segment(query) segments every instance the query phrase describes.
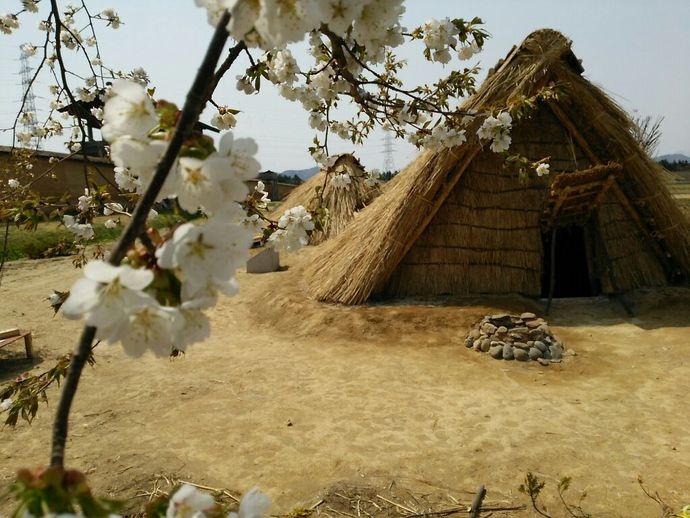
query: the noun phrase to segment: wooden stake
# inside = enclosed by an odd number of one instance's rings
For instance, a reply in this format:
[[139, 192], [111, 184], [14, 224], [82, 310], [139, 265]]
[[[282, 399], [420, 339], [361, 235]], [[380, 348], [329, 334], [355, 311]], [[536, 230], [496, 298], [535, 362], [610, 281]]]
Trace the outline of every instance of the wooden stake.
[[470, 508], [469, 513], [470, 518], [477, 518], [480, 516], [481, 508], [483, 500], [486, 495], [486, 489], [484, 485], [481, 485], [474, 499]]

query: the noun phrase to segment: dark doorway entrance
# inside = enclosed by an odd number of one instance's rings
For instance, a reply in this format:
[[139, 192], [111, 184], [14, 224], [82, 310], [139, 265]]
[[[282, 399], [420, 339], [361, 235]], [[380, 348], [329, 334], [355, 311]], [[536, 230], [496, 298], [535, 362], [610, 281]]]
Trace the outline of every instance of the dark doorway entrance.
[[[594, 285], [591, 281], [588, 266], [587, 253], [584, 228], [576, 225], [557, 227], [556, 233], [555, 264], [555, 280], [554, 297], [557, 298], [593, 296]], [[548, 297], [551, 272], [551, 242], [552, 234], [550, 230], [542, 235], [544, 251], [542, 285], [542, 297]]]

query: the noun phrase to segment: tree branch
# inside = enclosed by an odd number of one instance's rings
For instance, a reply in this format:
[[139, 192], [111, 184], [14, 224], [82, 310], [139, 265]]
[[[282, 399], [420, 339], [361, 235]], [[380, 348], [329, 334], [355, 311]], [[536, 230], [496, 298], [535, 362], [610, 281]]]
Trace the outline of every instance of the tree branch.
[[[148, 215], [183, 144], [190, 134], [207, 100], [208, 86], [213, 76], [215, 68], [228, 36], [226, 27], [231, 17], [226, 11], [219, 21], [205, 56], [189, 91], [171, 141], [163, 157], [159, 163], [149, 186], [138, 202], [131, 219], [115, 248], [110, 255], [109, 262], [114, 265], [119, 265], [128, 250], [142, 232]], [[93, 326], [85, 326], [68, 371], [59, 403], [53, 428], [51, 459], [51, 466], [63, 467], [70, 408], [76, 392], [81, 374], [89, 355], [96, 331]]]

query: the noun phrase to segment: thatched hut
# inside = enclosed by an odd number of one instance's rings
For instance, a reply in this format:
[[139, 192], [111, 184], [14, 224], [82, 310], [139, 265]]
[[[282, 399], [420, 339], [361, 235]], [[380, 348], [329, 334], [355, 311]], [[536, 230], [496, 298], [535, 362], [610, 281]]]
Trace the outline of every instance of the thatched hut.
[[503, 108], [522, 96], [531, 96], [547, 83], [563, 83], [567, 95], [539, 103], [531, 115], [513, 124], [511, 153], [519, 153], [534, 161], [550, 156], [551, 175], [521, 183], [517, 174], [504, 169], [504, 158], [484, 148], [476, 138], [458, 147], [440, 152], [422, 152], [342, 234], [326, 243], [307, 271], [310, 294], [320, 300], [351, 304], [363, 303], [373, 297], [398, 297], [418, 295], [521, 293], [530, 296], [546, 295], [553, 280], [557, 296], [584, 296], [685, 282], [690, 275], [689, 225], [667, 190], [656, 165], [644, 154], [631, 135], [631, 119], [600, 89], [582, 77], [583, 68], [571, 50], [571, 42], [555, 30], [536, 31], [496, 66], [477, 93], [464, 104], [463, 109], [485, 112]]
[[[277, 220], [286, 210], [301, 205], [308, 209], [312, 209], [318, 206], [321, 197], [321, 206], [329, 211], [322, 230], [313, 232], [310, 238], [310, 244], [316, 245], [342, 232], [360, 210], [367, 206], [381, 193], [378, 186], [369, 186], [365, 183], [366, 173], [359, 161], [352, 154], [342, 154], [331, 158], [331, 164], [294, 189], [284, 201], [269, 217]], [[350, 178], [350, 184], [345, 188], [334, 187], [330, 181], [334, 175], [346, 173]]]

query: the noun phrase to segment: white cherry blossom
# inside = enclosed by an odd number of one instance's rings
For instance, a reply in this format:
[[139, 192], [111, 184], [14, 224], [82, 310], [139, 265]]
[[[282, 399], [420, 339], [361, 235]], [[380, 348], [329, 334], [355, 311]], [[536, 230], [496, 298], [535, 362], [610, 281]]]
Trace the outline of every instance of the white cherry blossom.
[[103, 261], [98, 260], [89, 262], [84, 268], [84, 277], [76, 281], [70, 291], [70, 295], [62, 306], [63, 316], [73, 319], [84, 317], [87, 324], [98, 328], [97, 335], [109, 341], [116, 341], [115, 337], [128, 325], [128, 310], [133, 307], [156, 301], [142, 291], [153, 281], [153, 274], [150, 270], [140, 269], [134, 269], [126, 265], [116, 267]]
[[331, 186], [337, 189], [342, 189], [347, 190], [351, 183], [351, 179], [349, 174], [345, 173], [338, 174], [334, 174], [330, 181]]
[[248, 95], [249, 95], [255, 92], [255, 88], [249, 80], [243, 76], [237, 76], [236, 79], [237, 80], [236, 85], [236, 89]]
[[112, 142], [119, 137], [126, 136], [136, 139], [145, 138], [158, 123], [158, 118], [151, 99], [141, 85], [133, 81], [119, 79], [114, 81], [110, 91], [110, 96], [105, 103], [103, 117], [104, 124], [101, 131], [105, 139]]
[[255, 187], [255, 196], [258, 196], [258, 201], [256, 206], [261, 209], [266, 209], [271, 201], [268, 194], [265, 190], [265, 185], [260, 179]]
[[124, 207], [119, 203], [114, 202], [104, 203], [103, 215], [108, 216], [112, 215], [114, 213], [124, 213]]
[[232, 512], [228, 516], [228, 518], [263, 518], [265, 517], [270, 506], [270, 498], [255, 487], [245, 494], [242, 499], [237, 513]]
[[326, 20], [323, 13], [320, 0], [292, 0], [288, 2], [281, 0], [262, 0], [260, 16], [256, 20], [254, 25], [265, 47], [281, 47], [288, 43], [301, 41], [307, 32], [319, 26], [322, 20]]
[[166, 518], [197, 518], [203, 516], [203, 511], [213, 506], [215, 502], [210, 494], [204, 492], [189, 484], [183, 484], [170, 499], [166, 514]]
[[22, 0], [22, 4], [25, 9], [29, 12], [36, 13], [38, 12], [38, 6], [36, 1], [34, 0]]
[[133, 175], [127, 168], [121, 167], [115, 167], [114, 170], [115, 174], [114, 177], [115, 181], [120, 189], [131, 192], [138, 191], [141, 189], [141, 183], [136, 176]]
[[174, 348], [180, 351], [186, 351], [189, 346], [203, 341], [210, 336], [211, 332], [210, 322], [208, 317], [200, 310], [207, 305], [204, 299], [197, 299], [188, 302], [184, 302], [178, 307], [165, 308], [172, 319], [173, 339], [172, 344]]
[[67, 229], [77, 236], [78, 238], [88, 240], [94, 238], [94, 231], [92, 225], [88, 223], [78, 223], [74, 217], [70, 215], [63, 215], [63, 223]]
[[287, 48], [276, 52], [275, 56], [268, 62], [271, 73], [271, 78], [273, 82], [291, 84], [297, 79], [297, 75], [300, 71], [299, 67], [291, 52]]
[[183, 209], [191, 213], [197, 212], [200, 208], [210, 211], [218, 209], [224, 202], [223, 192], [220, 184], [223, 174], [227, 172], [226, 168], [213, 167], [214, 161], [202, 160], [189, 157], [181, 157], [178, 162], [178, 166], [175, 173], [177, 176], [176, 191], [178, 202]]
[[235, 270], [246, 261], [252, 240], [252, 234], [248, 229], [213, 218], [203, 225], [183, 224], [175, 230], [173, 237], [163, 244], [156, 252], [159, 267], [170, 269], [179, 268], [184, 283], [189, 285], [189, 291], [193, 293], [212, 284], [220, 287], [234, 276]]
[[238, 40], [243, 39], [248, 32], [252, 30], [260, 14], [261, 2], [256, 0], [228, 0], [222, 2], [229, 12], [231, 16], [227, 29], [231, 36]]
[[[139, 140], [127, 137], [120, 137], [111, 143], [110, 150], [111, 158], [116, 167], [122, 168], [121, 172], [127, 171], [129, 175], [137, 179], [137, 192], [143, 192], [148, 185], [153, 175], [155, 168], [165, 152], [168, 143], [162, 141], [149, 139]], [[159, 197], [161, 199], [172, 195], [175, 189], [175, 179], [174, 175], [169, 175]], [[127, 179], [121, 178], [125, 184]]]
[[151, 297], [143, 297], [134, 301], [129, 301], [125, 324], [121, 326], [108, 338], [109, 343], [119, 341], [129, 356], [139, 357], [149, 350], [159, 357], [168, 357], [172, 351], [176, 333], [178, 329], [174, 315], [166, 308], [159, 305], [157, 301]]
[[477, 135], [482, 139], [493, 139], [489, 149], [497, 153], [503, 152], [509, 148], [511, 142], [511, 138], [509, 134], [512, 126], [512, 118], [508, 112], [501, 112], [496, 117], [492, 116], [487, 117], [477, 132]]
[[276, 249], [283, 249], [287, 251], [296, 251], [308, 244], [308, 233], [314, 229], [314, 224], [310, 215], [302, 205], [289, 209], [282, 215], [278, 222], [279, 229], [272, 234], [268, 240], [268, 245]]
[[0, 32], [7, 34], [11, 34], [13, 30], [19, 28], [19, 22], [16, 16], [10, 13], [5, 13], [0, 16]]
[[211, 120], [211, 125], [212, 125], [221, 130], [233, 128], [237, 122], [235, 115], [230, 111], [223, 109], [223, 111], [215, 114]]
[[0, 403], [0, 412], [4, 412], [9, 410], [12, 406], [14, 401], [10, 398], [9, 398], [2, 400]]
[[84, 195], [79, 196], [78, 199], [77, 208], [81, 211], [87, 211], [91, 206], [93, 202], [93, 197], [89, 193], [89, 189], [84, 189]]
[[258, 214], [254, 214], [250, 216], [246, 216], [241, 219], [240, 223], [244, 226], [255, 232], [261, 230], [262, 226], [262, 221]]
[[538, 177], [541, 177], [549, 174], [550, 170], [550, 165], [546, 163], [540, 163], [536, 168], [536, 173]]
[[366, 0], [327, 0], [322, 3], [323, 15], [323, 19], [331, 30], [337, 34], [345, 34], [348, 29], [352, 24], [354, 20], [358, 19], [366, 3]]

